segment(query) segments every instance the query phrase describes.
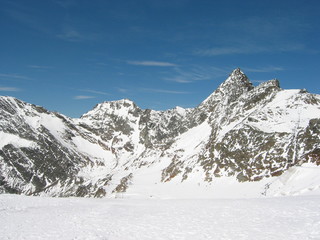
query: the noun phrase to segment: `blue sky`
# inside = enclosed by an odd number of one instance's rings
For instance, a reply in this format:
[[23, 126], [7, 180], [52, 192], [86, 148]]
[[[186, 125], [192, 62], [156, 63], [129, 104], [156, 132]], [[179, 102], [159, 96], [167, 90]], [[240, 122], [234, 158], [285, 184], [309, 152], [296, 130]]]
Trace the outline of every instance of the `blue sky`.
[[139, 107], [163, 110], [177, 106], [188, 107], [195, 107], [217, 88], [234, 68], [240, 67], [254, 84], [275, 78], [280, 79], [281, 87], [287, 89], [304, 88], [313, 93], [320, 93], [319, 69], [320, 65], [320, 1], [312, 0], [243, 1], [233, 0], [214, 1], [210, 0], [124, 0], [120, 1], [92, 0], [0, 0], [0, 95], [9, 95], [73, 117], [78, 117], [100, 102], [128, 98], [136, 102]]

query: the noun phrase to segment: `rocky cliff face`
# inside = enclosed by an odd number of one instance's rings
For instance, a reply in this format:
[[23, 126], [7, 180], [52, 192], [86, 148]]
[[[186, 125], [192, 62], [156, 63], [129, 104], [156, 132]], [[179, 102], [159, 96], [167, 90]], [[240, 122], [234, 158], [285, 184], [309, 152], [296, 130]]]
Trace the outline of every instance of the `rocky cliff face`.
[[57, 113], [50, 112], [40, 107], [25, 103], [12, 97], [0, 97], [0, 192], [19, 193], [33, 195], [101, 197], [126, 192], [142, 183], [163, 186], [172, 182], [178, 183], [191, 182], [198, 184], [211, 183], [220, 178], [226, 177], [235, 179], [239, 182], [261, 181], [267, 178], [280, 176], [291, 167], [310, 161], [316, 165], [320, 165], [320, 96], [301, 90], [281, 90], [278, 80], [272, 80], [254, 87], [245, 74], [236, 68], [230, 75], [207, 99], [194, 109], [177, 108], [165, 111], [142, 110], [128, 99], [101, 103], [78, 119], [72, 119]]

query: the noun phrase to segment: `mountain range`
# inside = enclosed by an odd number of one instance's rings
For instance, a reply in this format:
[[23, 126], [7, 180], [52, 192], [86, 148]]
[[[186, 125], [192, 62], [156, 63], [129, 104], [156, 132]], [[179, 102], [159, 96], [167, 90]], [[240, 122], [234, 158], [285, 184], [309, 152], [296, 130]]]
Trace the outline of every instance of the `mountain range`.
[[100, 103], [79, 118], [73, 119], [56, 112], [50, 112], [42, 107], [27, 103], [12, 97], [0, 97], [0, 193], [10, 193], [45, 196], [112, 197], [159, 197], [163, 198], [182, 197], [215, 197], [266, 196], [298, 194], [307, 192], [320, 191], [320, 95], [309, 93], [306, 89], [282, 90], [278, 80], [270, 80], [255, 87], [240, 69], [235, 69], [223, 83], [206, 99], [196, 107], [186, 109], [179, 107], [164, 111], [158, 111], [140, 108], [133, 102], [127, 99]]

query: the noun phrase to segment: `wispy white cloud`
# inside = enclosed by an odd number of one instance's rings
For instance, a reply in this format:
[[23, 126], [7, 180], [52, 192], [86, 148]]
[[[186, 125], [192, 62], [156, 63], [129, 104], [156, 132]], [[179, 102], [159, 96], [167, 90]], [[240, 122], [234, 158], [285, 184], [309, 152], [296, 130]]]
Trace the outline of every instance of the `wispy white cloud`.
[[86, 39], [86, 37], [78, 32], [79, 31], [72, 29], [68, 29], [70, 30], [65, 30], [61, 33], [57, 35], [57, 37], [63, 40], [73, 42], [77, 42], [82, 41]]
[[252, 72], [261, 73], [270, 72], [282, 71], [286, 70], [282, 67], [270, 66], [266, 67], [254, 68], [241, 68], [246, 72]]
[[111, 94], [102, 91], [98, 91], [89, 89], [82, 89], [79, 91], [86, 92], [95, 94], [104, 95], [109, 95]]
[[74, 99], [77, 100], [82, 100], [96, 98], [93, 96], [79, 95], [78, 96], [74, 96], [73, 100]]
[[121, 88], [116, 88], [118, 92], [123, 93], [128, 93], [129, 91], [129, 89]]
[[50, 66], [36, 65], [28, 65], [29, 68], [43, 70], [47, 69], [51, 69], [54, 67]]
[[0, 87], [0, 91], [14, 92], [21, 91], [21, 89], [14, 87]]
[[163, 78], [164, 80], [180, 83], [190, 83], [194, 81], [193, 79], [192, 81], [192, 75], [191, 77], [189, 76], [185, 76], [190, 73], [185, 73], [183, 74], [171, 77], [167, 77]]
[[154, 61], [127, 61], [128, 64], [133, 65], [148, 66], [165, 67], [173, 67], [177, 66], [176, 64], [168, 62]]
[[159, 93], [174, 94], [190, 94], [190, 92], [182, 91], [168, 90], [162, 89], [146, 88], [142, 88], [139, 90], [146, 92], [154, 92]]
[[66, 29], [61, 32], [61, 33], [56, 35], [59, 39], [70, 42], [77, 42], [92, 41], [96, 41], [98, 38], [99, 40], [99, 34], [90, 32], [81, 32], [75, 29]]
[[194, 51], [195, 56], [196, 55], [203, 56], [212, 56], [227, 55], [238, 54], [242, 54], [255, 53], [263, 51], [263, 49], [259, 49], [234, 47], [220, 47], [222, 48], [214, 47], [216, 48], [201, 49]]
[[97, 62], [96, 65], [101, 66], [110, 66], [110, 64], [102, 62]]
[[189, 83], [197, 81], [207, 80], [211, 80], [219, 77], [224, 76], [229, 72], [230, 72], [230, 69], [227, 69], [209, 66], [202, 66], [192, 65], [194, 66], [190, 66], [187, 68], [183, 68], [179, 67], [175, 68], [175, 73], [168, 77], [163, 78], [163, 80], [176, 82], [179, 83]]
[[32, 80], [32, 78], [18, 74], [1, 74], [0, 72], [0, 79], [13, 79], [28, 80]]
[[261, 42], [261, 45], [255, 44], [243, 44], [239, 43], [241, 44], [236, 44], [233, 46], [206, 48], [208, 49], [200, 49], [193, 51], [194, 55], [210, 57], [211, 56], [229, 55], [242, 54], [257, 54], [262, 53], [283, 52], [291, 52], [302, 51], [306, 50], [305, 46], [302, 44], [293, 44], [285, 45], [281, 46], [281, 44], [277, 45], [263, 45]]

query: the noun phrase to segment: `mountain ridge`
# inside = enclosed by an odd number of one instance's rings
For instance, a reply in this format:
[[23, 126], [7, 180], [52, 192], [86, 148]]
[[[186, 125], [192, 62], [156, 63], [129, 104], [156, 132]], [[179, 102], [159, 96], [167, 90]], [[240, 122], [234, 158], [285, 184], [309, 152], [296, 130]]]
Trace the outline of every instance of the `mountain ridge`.
[[120, 195], [159, 196], [170, 195], [168, 188], [178, 192], [190, 185], [195, 192], [209, 190], [214, 194], [218, 188], [217, 184], [224, 179], [235, 181], [235, 185], [243, 187], [249, 184], [259, 187], [255, 195], [267, 194], [265, 189], [270, 189], [270, 180], [274, 181], [293, 168], [309, 162], [319, 166], [320, 152], [320, 96], [301, 90], [282, 90], [278, 80], [271, 80], [254, 87], [246, 75], [239, 69], [235, 69], [217, 89], [195, 108], [187, 109], [179, 107], [163, 111], [141, 109], [131, 100], [125, 99], [100, 103], [76, 120], [60, 114], [51, 112], [41, 107], [27, 103], [11, 97], [0, 97], [0, 193], [10, 192], [31, 195], [101, 197], [112, 197]]

